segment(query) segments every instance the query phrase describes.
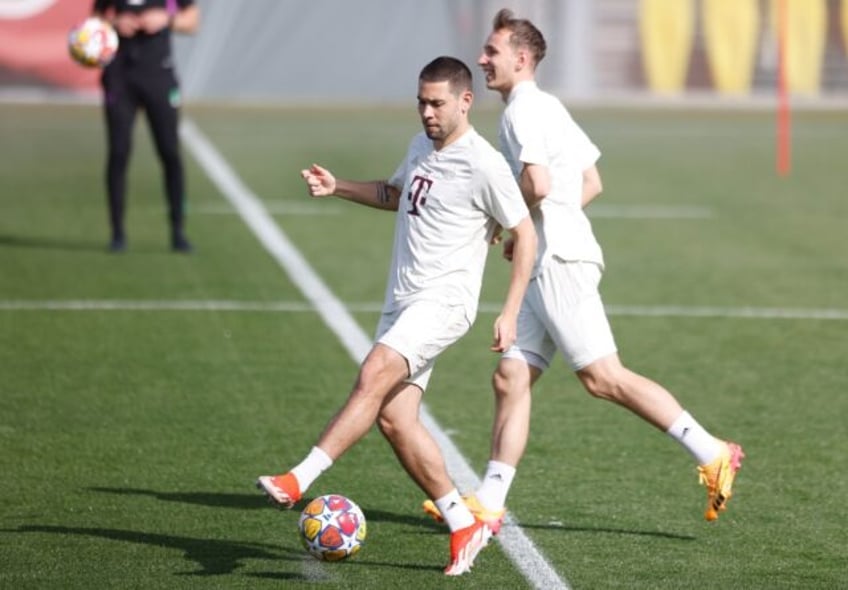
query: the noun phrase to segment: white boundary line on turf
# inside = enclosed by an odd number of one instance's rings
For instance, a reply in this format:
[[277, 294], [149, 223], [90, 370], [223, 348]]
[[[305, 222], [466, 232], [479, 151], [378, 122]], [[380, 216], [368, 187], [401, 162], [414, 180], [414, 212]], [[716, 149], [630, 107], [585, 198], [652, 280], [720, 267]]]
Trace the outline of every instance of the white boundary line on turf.
[[[190, 120], [184, 119], [180, 128], [181, 136], [194, 157], [223, 195], [235, 208], [266, 249], [283, 268], [309, 301], [313, 303], [329, 328], [334, 332], [356, 362], [361, 363], [373, 344], [344, 306], [324, 283], [282, 231], [274, 222], [260, 201], [242, 182], [221, 155]], [[509, 516], [499, 537], [504, 551], [534, 588], [556, 590], [569, 588], [526, 535]], [[449, 471], [460, 488], [475, 489], [480, 482], [474, 471], [455, 445], [431, 415], [426, 406], [422, 403], [420, 417], [442, 448]]]
[[[708, 219], [715, 216], [713, 210], [702, 206], [652, 205], [645, 204], [637, 205], [593, 204], [587, 211], [589, 218], [652, 220], [669, 220]], [[263, 200], [264, 205], [267, 212], [273, 215], [289, 216], [302, 215], [316, 216], [339, 215], [344, 213], [343, 208], [327, 204], [292, 202], [285, 200]], [[225, 203], [207, 203], [194, 206], [191, 214], [220, 215], [233, 215], [238, 213], [232, 207]]]
[[[317, 312], [316, 306], [307, 301], [270, 301], [196, 300], [0, 300], [0, 311], [33, 310], [58, 311], [194, 311], [292, 313]], [[753, 307], [608, 305], [605, 310], [609, 316], [741, 319], [815, 320], [848, 321], [848, 309], [828, 308], [779, 308]], [[349, 312], [380, 312], [382, 305], [378, 302], [349, 302], [344, 305]], [[500, 304], [482, 302], [479, 306], [480, 313], [500, 313]]]

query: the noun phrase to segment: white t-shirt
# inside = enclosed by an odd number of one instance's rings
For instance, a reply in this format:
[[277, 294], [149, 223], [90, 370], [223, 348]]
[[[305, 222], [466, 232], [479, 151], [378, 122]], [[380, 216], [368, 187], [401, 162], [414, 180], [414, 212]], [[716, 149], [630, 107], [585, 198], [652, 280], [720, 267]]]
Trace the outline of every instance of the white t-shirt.
[[517, 185], [503, 156], [472, 128], [441, 151], [434, 150], [432, 141], [422, 132], [411, 140], [406, 157], [389, 180], [389, 184], [402, 189], [396, 220], [393, 254], [385, 296], [384, 311], [388, 312], [416, 300], [427, 299], [450, 305], [463, 305], [470, 322], [475, 318], [489, 242], [496, 222], [505, 228], [513, 228], [529, 214]]
[[602, 251], [592, 231], [591, 225], [581, 206], [583, 171], [595, 164], [600, 156], [599, 150], [572, 118], [562, 103], [554, 96], [539, 89], [535, 82], [525, 80], [513, 88], [500, 122], [499, 137], [501, 148], [516, 178], [519, 178], [525, 164], [543, 165], [548, 168], [551, 180], [551, 191], [531, 213], [539, 240], [536, 271], [555, 257], [568, 261], [576, 260], [594, 262], [603, 266]]

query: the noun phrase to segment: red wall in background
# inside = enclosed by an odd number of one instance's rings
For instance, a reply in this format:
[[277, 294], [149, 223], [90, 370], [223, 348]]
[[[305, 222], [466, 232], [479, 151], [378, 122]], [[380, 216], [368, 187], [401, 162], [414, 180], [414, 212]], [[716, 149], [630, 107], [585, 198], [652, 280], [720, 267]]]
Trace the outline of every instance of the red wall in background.
[[70, 29], [90, 13], [92, 4], [91, 0], [0, 0], [0, 67], [24, 78], [34, 80], [47, 86], [63, 87], [78, 90], [90, 90], [98, 87], [99, 70], [82, 68], [70, 59], [67, 49], [67, 37]]

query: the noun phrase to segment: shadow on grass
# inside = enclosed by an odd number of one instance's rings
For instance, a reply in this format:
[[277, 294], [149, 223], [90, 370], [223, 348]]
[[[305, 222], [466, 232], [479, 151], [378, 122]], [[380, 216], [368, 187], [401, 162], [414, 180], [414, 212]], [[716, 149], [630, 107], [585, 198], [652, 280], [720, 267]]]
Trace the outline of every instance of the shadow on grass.
[[250, 494], [210, 492], [166, 492], [147, 489], [134, 488], [90, 487], [88, 491], [118, 495], [139, 496], [147, 496], [162, 501], [220, 508], [247, 509], [267, 509], [269, 504], [266, 498], [259, 492]]
[[[573, 532], [580, 533], [598, 533], [618, 535], [653, 537], [684, 541], [693, 541], [698, 540], [696, 536], [656, 531], [650, 531], [604, 527], [580, 526], [575, 526], [555, 524], [539, 525], [535, 524], [519, 523], [519, 527], [526, 530], [531, 529], [553, 531]], [[508, 528], [508, 524], [503, 528]]]
[[137, 254], [160, 254], [164, 252], [171, 252], [170, 244], [163, 238], [159, 247], [154, 242], [134, 243], [128, 243], [126, 252], [114, 253], [108, 250], [108, 240], [105, 236], [107, 232], [104, 230], [104, 239], [97, 241], [90, 239], [81, 239], [41, 236], [18, 236], [6, 234], [0, 234], [0, 247], [38, 249], [84, 252], [99, 252], [115, 256], [130, 252]]
[[[245, 493], [199, 492], [167, 492], [145, 489], [134, 488], [90, 487], [88, 491], [120, 495], [143, 496], [151, 497], [161, 501], [173, 502], [217, 508], [250, 509], [268, 509], [273, 507], [265, 497], [259, 492], [249, 494]], [[361, 506], [369, 522], [384, 522], [414, 526], [422, 526], [432, 529], [445, 530], [441, 524], [435, 522], [428, 517], [408, 514], [402, 514], [369, 508]], [[312, 498], [303, 498], [293, 509], [299, 512]]]
[[107, 252], [107, 241], [105, 238], [101, 241], [96, 242], [90, 239], [70, 239], [57, 237], [33, 236], [18, 236], [5, 234], [0, 236], [0, 247], [28, 248], [37, 249], [50, 249], [84, 251], [94, 251]]
[[[148, 545], [180, 550], [185, 554], [185, 559], [197, 563], [201, 569], [197, 571], [183, 572], [176, 575], [201, 576], [214, 576], [228, 574], [243, 566], [243, 561], [247, 559], [256, 559], [277, 560], [281, 559], [280, 551], [284, 552], [282, 559], [293, 561], [302, 561], [304, 552], [299, 548], [295, 549], [281, 547], [277, 545], [240, 542], [186, 537], [117, 529], [34, 525], [24, 525], [11, 532], [30, 533], [43, 533], [61, 535], [73, 535]], [[306, 579], [298, 574], [280, 574], [291, 579]]]
[[[260, 492], [250, 494], [210, 492], [165, 492], [146, 489], [132, 488], [90, 487], [89, 491], [121, 495], [148, 496], [158, 500], [219, 508], [250, 509], [264, 509], [273, 508]], [[562, 524], [535, 524], [523, 522], [517, 525], [525, 530], [559, 531], [577, 533], [597, 533], [619, 535], [652, 537], [683, 541], [693, 541], [698, 539], [694, 536], [667, 532], [605, 527], [581, 526]], [[427, 528], [429, 532], [447, 532], [445, 526], [434, 521], [429, 517], [362, 507], [368, 521], [373, 523], [380, 522]], [[293, 509], [299, 512], [312, 498], [303, 498]]]
[[[200, 566], [200, 570], [176, 573], [175, 575], [205, 577], [227, 575], [244, 566], [244, 560], [255, 559], [278, 561], [302, 562], [303, 574], [288, 572], [247, 572], [245, 576], [263, 579], [317, 582], [325, 576], [321, 564], [299, 547], [293, 548], [269, 544], [205, 539], [118, 529], [37, 525], [24, 525], [14, 529], [5, 529], [1, 532], [18, 533], [41, 533], [65, 536], [71, 535], [140, 544], [179, 550], [184, 553], [186, 560], [194, 562]], [[369, 560], [358, 557], [342, 562], [346, 566], [399, 568], [406, 570], [437, 571], [442, 569], [440, 565], [408, 564]], [[342, 564], [333, 563], [332, 568]]]

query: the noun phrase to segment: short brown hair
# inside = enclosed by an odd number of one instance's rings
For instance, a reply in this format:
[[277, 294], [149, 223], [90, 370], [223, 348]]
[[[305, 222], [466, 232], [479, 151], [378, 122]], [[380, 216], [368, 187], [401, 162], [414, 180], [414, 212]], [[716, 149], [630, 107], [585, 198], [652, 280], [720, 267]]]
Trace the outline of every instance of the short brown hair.
[[458, 95], [463, 92], [472, 90], [472, 75], [470, 70], [466, 64], [460, 60], [456, 58], [448, 56], [440, 56], [429, 63], [423, 68], [419, 76], [419, 81], [426, 82], [439, 82], [448, 81], [451, 90], [453, 94]]
[[511, 46], [515, 48], [523, 47], [529, 49], [533, 57], [535, 66], [545, 57], [546, 51], [546, 42], [542, 34], [536, 26], [530, 20], [516, 18], [513, 12], [509, 9], [504, 8], [498, 11], [493, 20], [493, 31], [507, 30], [511, 33], [509, 41]]

